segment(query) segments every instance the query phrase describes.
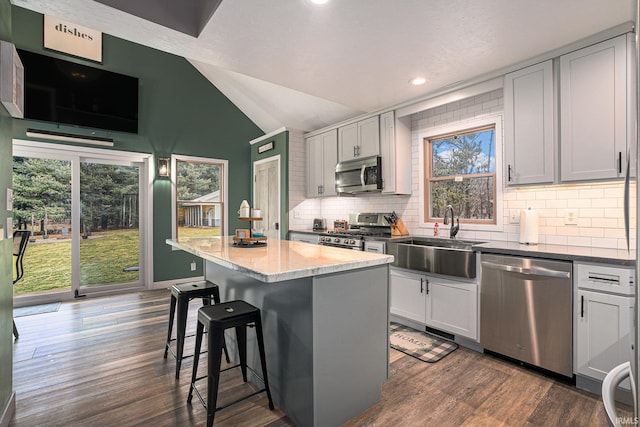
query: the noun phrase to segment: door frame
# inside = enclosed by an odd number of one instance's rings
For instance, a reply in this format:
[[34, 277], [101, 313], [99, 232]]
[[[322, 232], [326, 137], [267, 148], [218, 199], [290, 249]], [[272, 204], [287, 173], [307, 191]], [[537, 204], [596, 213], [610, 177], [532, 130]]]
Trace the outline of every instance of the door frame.
[[277, 162], [277, 196], [278, 194], [277, 209], [278, 209], [277, 216], [279, 225], [278, 230], [278, 236], [281, 238], [283, 230], [282, 229], [283, 224], [282, 211], [282, 205], [281, 207], [282, 199], [282, 189], [281, 162], [281, 155], [277, 154], [269, 157], [254, 161], [252, 167], [252, 172], [253, 176], [252, 183], [252, 205], [255, 205], [256, 195], [256, 167], [261, 164], [270, 162], [275, 161]]
[[72, 161], [72, 248], [72, 281], [71, 292], [66, 291], [54, 292], [38, 295], [27, 295], [14, 297], [14, 307], [74, 299], [74, 290], [79, 289], [80, 229], [80, 198], [79, 191], [74, 191], [74, 185], [79, 185], [80, 172], [78, 167], [73, 166], [73, 161], [91, 160], [100, 161], [106, 164], [113, 164], [126, 162], [139, 164], [140, 172], [140, 258], [141, 269], [139, 278], [140, 286], [117, 286], [109, 285], [89, 291], [85, 286], [82, 292], [88, 296], [104, 295], [110, 293], [119, 293], [133, 289], [151, 289], [153, 282], [153, 180], [154, 174], [152, 158], [152, 154], [100, 149], [91, 147], [75, 146], [18, 139], [13, 139], [12, 156], [30, 156], [43, 158], [43, 154], [51, 158]]

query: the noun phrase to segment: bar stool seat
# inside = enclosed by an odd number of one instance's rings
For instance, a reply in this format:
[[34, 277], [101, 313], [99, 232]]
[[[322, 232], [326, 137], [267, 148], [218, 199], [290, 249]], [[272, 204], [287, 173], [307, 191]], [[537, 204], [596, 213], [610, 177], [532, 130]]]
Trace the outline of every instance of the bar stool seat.
[[[176, 360], [176, 369], [175, 378], [179, 379], [181, 364], [184, 359], [192, 356], [183, 354], [185, 338], [187, 337], [185, 332], [187, 320], [189, 302], [193, 299], [198, 298], [203, 298], [203, 306], [207, 306], [211, 304], [211, 299], [216, 304], [220, 304], [220, 296], [219, 289], [217, 285], [207, 280], [172, 285], [171, 289], [171, 294], [168, 331], [164, 354], [165, 360], [169, 351], [173, 355]], [[171, 338], [176, 309], [177, 307], [176, 334], [176, 338]], [[223, 348], [228, 363], [230, 361], [226, 347], [223, 342]], [[176, 349], [175, 354], [171, 346], [171, 341], [176, 341]]]
[[[206, 306], [199, 309], [194, 358], [191, 382], [187, 402], [191, 402], [194, 391], [201, 402], [207, 410], [207, 427], [213, 426], [215, 412], [253, 396], [262, 392], [266, 392], [270, 409], [274, 410], [274, 406], [268, 382], [264, 343], [260, 310], [242, 299], [218, 304]], [[240, 366], [242, 374], [243, 381], [247, 383], [247, 369], [263, 381], [265, 387], [221, 407], [216, 407], [220, 373]], [[224, 330], [235, 327], [240, 364], [221, 370], [221, 349], [224, 344]], [[195, 386], [196, 382], [206, 377], [197, 378], [197, 372], [203, 333], [206, 327], [208, 334], [207, 345], [208, 349], [207, 384], [207, 399], [206, 403]], [[246, 328], [253, 325], [255, 327], [263, 378], [260, 378], [254, 370], [247, 366], [247, 341]]]

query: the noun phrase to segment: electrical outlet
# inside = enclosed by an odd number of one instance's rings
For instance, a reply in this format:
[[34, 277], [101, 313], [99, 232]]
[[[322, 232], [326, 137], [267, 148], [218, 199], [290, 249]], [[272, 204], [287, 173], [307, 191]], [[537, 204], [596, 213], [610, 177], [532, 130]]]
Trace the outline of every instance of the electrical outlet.
[[191, 265], [191, 271], [195, 271], [197, 266], [195, 261], [192, 261], [190, 267]]
[[566, 209], [565, 214], [565, 225], [577, 225], [578, 223], [578, 216], [577, 209]]
[[512, 224], [518, 224], [519, 222], [519, 211], [514, 209], [511, 209], [510, 212], [510, 221], [508, 221]]
[[299, 219], [303, 216], [302, 215], [300, 211], [296, 209], [295, 211], [294, 209], [294, 217], [295, 219]]

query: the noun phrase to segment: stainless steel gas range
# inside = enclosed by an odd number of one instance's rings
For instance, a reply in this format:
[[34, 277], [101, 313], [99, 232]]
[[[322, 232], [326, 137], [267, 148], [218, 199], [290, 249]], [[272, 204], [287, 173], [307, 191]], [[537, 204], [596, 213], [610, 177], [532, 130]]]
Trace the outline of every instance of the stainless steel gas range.
[[384, 218], [391, 215], [387, 213], [354, 213], [349, 215], [349, 228], [346, 230], [330, 230], [318, 236], [318, 244], [326, 246], [338, 247], [361, 251], [366, 250], [372, 252], [385, 253], [384, 242], [375, 239], [391, 238], [391, 230], [389, 222]]

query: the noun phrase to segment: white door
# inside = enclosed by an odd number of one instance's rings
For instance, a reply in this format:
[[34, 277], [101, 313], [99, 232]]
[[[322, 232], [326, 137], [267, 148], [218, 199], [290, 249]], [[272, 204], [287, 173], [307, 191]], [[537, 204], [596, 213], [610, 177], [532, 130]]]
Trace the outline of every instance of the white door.
[[255, 231], [264, 233], [269, 239], [280, 239], [280, 202], [281, 198], [280, 193], [280, 155], [254, 162], [254, 191], [252, 208], [261, 210], [262, 221], [255, 221], [251, 224]]

